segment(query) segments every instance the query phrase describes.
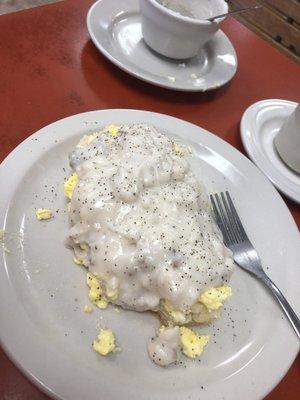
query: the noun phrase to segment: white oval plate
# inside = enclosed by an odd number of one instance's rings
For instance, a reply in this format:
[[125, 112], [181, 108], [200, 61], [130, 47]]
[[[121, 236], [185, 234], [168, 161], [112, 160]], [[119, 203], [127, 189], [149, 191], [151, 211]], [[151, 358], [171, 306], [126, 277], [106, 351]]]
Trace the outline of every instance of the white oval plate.
[[[263, 398], [283, 377], [297, 354], [298, 344], [296, 336], [274, 300], [256, 280], [240, 269], [234, 273], [231, 283], [233, 294], [219, 321], [209, 327], [203, 327], [201, 331], [211, 333], [211, 342], [201, 357], [201, 362], [186, 361], [183, 366], [174, 366], [164, 369], [153, 364], [147, 356], [146, 344], [159, 324], [154, 315], [127, 311], [115, 312], [112, 306], [105, 310], [95, 310], [90, 316], [82, 311], [87, 302], [86, 271], [73, 264], [71, 251], [63, 246], [69, 225], [62, 188], [64, 178], [69, 174], [68, 153], [83, 134], [94, 131], [101, 125], [140, 122], [153, 124], [170, 135], [192, 145], [195, 153], [190, 160], [195, 173], [205, 182], [209, 193], [227, 189], [231, 192], [250, 238], [256, 246], [271, 277], [281, 288], [296, 311], [300, 310], [299, 285], [300, 243], [298, 230], [287, 208], [278, 193], [265, 177], [253, 164], [230, 145], [199, 127], [173, 117], [144, 111], [126, 110], [103, 110], [76, 115], [56, 122], [42, 129], [21, 143], [2, 163], [0, 171], [0, 183], [3, 188], [0, 199], [0, 226], [7, 230], [0, 263], [0, 336], [2, 345], [11, 358], [36, 385], [55, 398], [67, 400], [93, 400], [97, 398], [112, 400], [123, 398], [134, 400], [174, 400], [195, 399], [254, 400]], [[123, 351], [111, 357], [102, 358], [90, 348], [99, 324], [112, 328]], [[50, 221], [37, 221], [34, 210], [39, 207], [50, 207], [56, 216]]]
[[87, 25], [89, 33], [93, 42], [103, 55], [116, 65], [133, 76], [158, 86], [181, 91], [204, 91], [218, 88], [230, 81], [235, 74], [237, 67], [237, 58], [234, 48], [225, 34], [221, 31], [217, 32], [213, 39], [200, 51], [198, 56], [185, 61], [174, 60], [161, 56], [150, 49], [144, 42], [142, 38], [138, 0], [99, 0], [90, 8], [87, 18]]
[[290, 101], [275, 99], [270, 99], [257, 102], [251, 105], [244, 113], [241, 120], [241, 136], [243, 144], [249, 156], [252, 160], [280, 191], [293, 200], [300, 203], [300, 176], [290, 169], [282, 160], [278, 154], [274, 145], [274, 139], [284, 121], [293, 111], [298, 104]]

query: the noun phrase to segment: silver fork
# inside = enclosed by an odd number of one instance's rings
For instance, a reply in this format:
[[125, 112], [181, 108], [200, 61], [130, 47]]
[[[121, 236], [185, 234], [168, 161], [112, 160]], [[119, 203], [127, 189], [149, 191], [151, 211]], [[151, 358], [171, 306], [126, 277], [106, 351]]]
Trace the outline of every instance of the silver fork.
[[296, 314], [276, 285], [272, 281], [263, 270], [260, 258], [257, 252], [250, 241], [244, 229], [235, 207], [228, 191], [226, 191], [226, 197], [223, 192], [210, 196], [217, 224], [222, 232], [225, 245], [232, 251], [234, 260], [240, 267], [259, 278], [272, 293], [279, 303], [299, 338], [300, 338], [300, 321]]

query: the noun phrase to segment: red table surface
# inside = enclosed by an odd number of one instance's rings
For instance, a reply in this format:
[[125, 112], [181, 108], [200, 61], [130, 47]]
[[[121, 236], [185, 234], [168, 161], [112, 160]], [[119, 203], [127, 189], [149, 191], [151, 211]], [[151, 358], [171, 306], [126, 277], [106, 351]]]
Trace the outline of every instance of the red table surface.
[[[199, 125], [221, 137], [243, 152], [239, 131], [239, 124], [242, 114], [248, 106], [261, 99], [276, 98], [300, 101], [300, 69], [297, 65], [231, 18], [223, 24], [223, 29], [230, 38], [237, 52], [239, 65], [237, 73], [231, 83], [216, 91], [205, 93], [184, 93], [165, 90], [140, 81], [126, 74], [113, 65], [102, 56], [90, 41], [85, 22], [87, 11], [93, 2], [89, 0], [69, 0], [63, 2], [16, 13], [0, 16], [0, 102], [1, 106], [0, 121], [0, 160], [28, 136], [40, 128], [54, 121], [67, 116], [91, 110], [111, 108], [127, 108], [148, 110], [172, 115]], [[0, 400], [40, 400], [49, 398], [24, 377], [0, 349]], [[300, 359], [299, 355], [287, 374], [279, 384], [265, 399], [269, 400], [300, 400]], [[300, 206], [285, 198], [286, 204], [300, 227]]]

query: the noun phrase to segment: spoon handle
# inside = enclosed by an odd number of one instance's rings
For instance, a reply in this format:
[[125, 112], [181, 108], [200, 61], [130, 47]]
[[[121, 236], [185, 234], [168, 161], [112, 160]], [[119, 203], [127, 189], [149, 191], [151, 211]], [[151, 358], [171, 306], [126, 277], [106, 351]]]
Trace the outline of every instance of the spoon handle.
[[249, 10], [253, 10], [258, 9], [263, 7], [259, 5], [255, 6], [247, 7], [233, 11], [229, 11], [228, 13], [221, 14], [207, 19], [207, 20], [212, 22], [213, 21], [216, 19], [221, 18], [228, 15], [232, 15], [244, 12]]

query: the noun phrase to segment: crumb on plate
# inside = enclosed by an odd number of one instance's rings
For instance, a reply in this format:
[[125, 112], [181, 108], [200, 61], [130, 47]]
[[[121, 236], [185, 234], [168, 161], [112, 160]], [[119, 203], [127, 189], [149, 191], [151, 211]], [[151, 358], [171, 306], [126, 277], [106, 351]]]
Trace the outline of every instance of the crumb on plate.
[[114, 138], [118, 136], [119, 128], [118, 126], [114, 125], [109, 125], [108, 130], [108, 134], [112, 137]]
[[38, 208], [36, 212], [36, 216], [38, 220], [47, 220], [51, 218], [52, 218], [52, 213], [50, 209], [42, 208]]
[[92, 306], [88, 305], [85, 305], [84, 308], [84, 312], [89, 314], [93, 312], [93, 310]]
[[116, 352], [115, 338], [114, 334], [111, 329], [100, 329], [100, 331], [96, 339], [94, 340], [93, 345], [93, 349], [98, 353], [103, 356], [105, 356], [112, 352]]

